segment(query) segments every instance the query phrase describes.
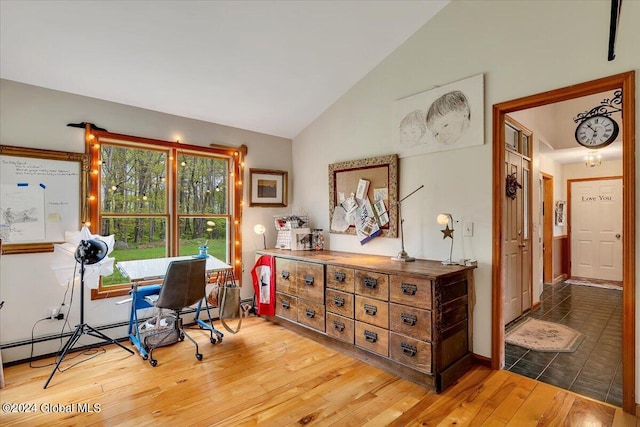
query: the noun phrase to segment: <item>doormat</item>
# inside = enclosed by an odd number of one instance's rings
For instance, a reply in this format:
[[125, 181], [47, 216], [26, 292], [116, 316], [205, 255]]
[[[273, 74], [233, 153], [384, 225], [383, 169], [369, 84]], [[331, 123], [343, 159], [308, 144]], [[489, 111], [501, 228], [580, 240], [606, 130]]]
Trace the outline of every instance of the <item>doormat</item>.
[[515, 327], [505, 335], [505, 341], [510, 344], [541, 352], [574, 352], [579, 346], [584, 339], [584, 335], [573, 329], [561, 324], [530, 318], [527, 318], [525, 321]]
[[[583, 279], [573, 278], [565, 280], [565, 283], [568, 284], [586, 286], [608, 289], [623, 290], [621, 285], [612, 284], [612, 282], [601, 281], [596, 279]], [[614, 283], [620, 283], [619, 281]]]

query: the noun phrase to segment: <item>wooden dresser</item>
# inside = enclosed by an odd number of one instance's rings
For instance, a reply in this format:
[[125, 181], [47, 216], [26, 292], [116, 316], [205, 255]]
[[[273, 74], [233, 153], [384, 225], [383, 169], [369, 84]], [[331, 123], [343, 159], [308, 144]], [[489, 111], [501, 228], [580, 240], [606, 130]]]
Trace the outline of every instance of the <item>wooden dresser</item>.
[[269, 319], [288, 328], [402, 377], [440, 392], [453, 383], [471, 367], [471, 315], [473, 307], [473, 267], [459, 266], [446, 266], [437, 261], [419, 260], [409, 263], [393, 261], [389, 257], [333, 251], [293, 251], [275, 249], [256, 252], [276, 257], [276, 316]]

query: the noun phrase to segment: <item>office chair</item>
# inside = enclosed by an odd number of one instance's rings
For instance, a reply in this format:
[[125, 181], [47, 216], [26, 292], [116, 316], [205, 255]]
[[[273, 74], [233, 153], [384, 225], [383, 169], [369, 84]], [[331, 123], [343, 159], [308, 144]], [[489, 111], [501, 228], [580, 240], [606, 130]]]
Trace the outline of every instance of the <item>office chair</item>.
[[[170, 263], [154, 304], [156, 308], [173, 310], [175, 316], [174, 329], [168, 328], [166, 337], [159, 340], [155, 339], [150, 343], [148, 339], [144, 344], [149, 352], [149, 361], [152, 366], [157, 366], [157, 360], [153, 358], [153, 350], [158, 347], [167, 344], [167, 337], [171, 338], [177, 336], [181, 342], [186, 336], [196, 347], [195, 357], [201, 361], [203, 357], [199, 350], [198, 343], [183, 330], [181, 316], [182, 310], [202, 301], [205, 297], [206, 277], [205, 269], [206, 259], [195, 259], [178, 260]], [[211, 334], [211, 343], [217, 342], [213, 336], [213, 330], [208, 330]]]

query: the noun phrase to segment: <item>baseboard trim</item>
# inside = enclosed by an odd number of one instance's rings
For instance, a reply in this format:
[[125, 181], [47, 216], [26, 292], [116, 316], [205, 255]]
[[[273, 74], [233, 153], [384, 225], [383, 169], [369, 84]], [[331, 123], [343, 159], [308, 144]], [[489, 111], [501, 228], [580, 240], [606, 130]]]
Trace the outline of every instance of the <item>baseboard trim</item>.
[[473, 360], [474, 362], [479, 365], [492, 369], [492, 359], [488, 357], [480, 355], [474, 353], [472, 354]]

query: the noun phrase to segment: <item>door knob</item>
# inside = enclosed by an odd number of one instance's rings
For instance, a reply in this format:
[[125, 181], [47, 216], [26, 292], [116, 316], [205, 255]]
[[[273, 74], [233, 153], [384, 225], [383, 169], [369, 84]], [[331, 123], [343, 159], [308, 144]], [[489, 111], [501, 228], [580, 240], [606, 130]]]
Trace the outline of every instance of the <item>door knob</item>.
[[616, 239], [620, 239], [621, 238], [621, 234], [620, 233], [616, 233], [618, 234], [615, 234]]

